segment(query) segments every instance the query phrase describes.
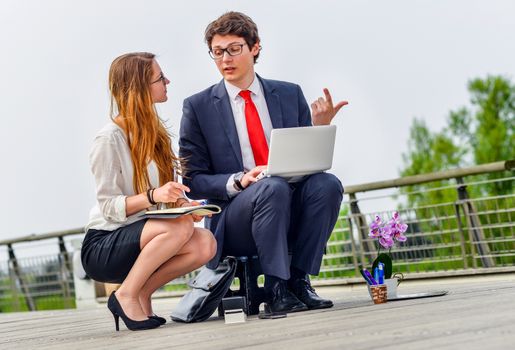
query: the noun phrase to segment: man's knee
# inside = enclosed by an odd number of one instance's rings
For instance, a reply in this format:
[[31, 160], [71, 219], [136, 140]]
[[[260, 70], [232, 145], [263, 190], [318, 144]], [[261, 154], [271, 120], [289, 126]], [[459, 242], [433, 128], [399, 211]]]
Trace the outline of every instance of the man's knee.
[[287, 181], [280, 177], [271, 177], [260, 180], [261, 183], [255, 184], [260, 186], [258, 194], [260, 198], [268, 199], [272, 199], [282, 201], [289, 199], [291, 195], [291, 190], [289, 185]]
[[335, 175], [328, 173], [319, 173], [311, 176], [309, 182], [310, 189], [313, 194], [318, 194], [324, 197], [339, 199], [341, 201], [343, 194], [344, 189], [339, 179]]

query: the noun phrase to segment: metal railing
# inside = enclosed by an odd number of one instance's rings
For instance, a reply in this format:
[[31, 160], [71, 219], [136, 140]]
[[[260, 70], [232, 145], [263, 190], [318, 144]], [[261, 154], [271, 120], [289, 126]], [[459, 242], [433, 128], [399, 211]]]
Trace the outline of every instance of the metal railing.
[[[509, 188], [515, 189], [515, 178], [512, 173], [515, 168], [515, 161], [511, 160], [452, 170], [346, 187], [345, 191], [347, 198], [342, 207], [349, 214], [340, 216], [327, 248], [319, 278], [325, 281], [344, 278], [352, 282], [354, 277], [359, 277], [359, 267], [370, 267], [377, 254], [377, 241], [368, 236], [370, 224], [377, 214], [386, 221], [396, 209], [409, 227], [406, 233], [408, 241], [391, 249], [395, 272], [403, 272], [407, 278], [414, 278], [511, 271], [515, 271], [515, 196], [513, 192], [502, 195], [484, 195], [481, 189], [488, 184], [504, 183]], [[426, 196], [431, 192], [436, 198], [440, 195], [448, 200], [433, 204], [411, 207], [405, 203], [410, 196]], [[371, 202], [387, 202], [375, 210], [364, 212], [359, 208]], [[442, 186], [408, 191], [405, 189], [437, 182]], [[476, 176], [497, 173], [506, 176], [495, 179], [487, 180]], [[373, 195], [377, 192], [386, 190], [394, 191], [393, 193]]]
[[[81, 228], [38, 235], [34, 234], [20, 238], [0, 241], [0, 247], [7, 247], [8, 260], [0, 260], [0, 312], [65, 308], [74, 307], [75, 303], [73, 277], [72, 254], [66, 247], [65, 239], [75, 237], [80, 239], [84, 234], [84, 230]], [[15, 247], [26, 248], [27, 242], [35, 244], [43, 242], [48, 244], [57, 245], [60, 253], [28, 258], [16, 258]]]
[[[377, 242], [368, 236], [369, 224], [377, 214], [386, 220], [396, 209], [409, 227], [406, 233], [408, 241], [393, 248], [390, 252], [394, 262], [394, 271], [403, 272], [407, 278], [444, 276], [511, 271], [515, 271], [515, 194], [493, 195], [483, 195], [481, 189], [494, 183], [503, 183], [515, 188], [515, 161], [511, 160], [434, 173], [346, 187], [342, 210], [326, 248], [320, 275], [314, 279], [314, 284], [343, 283], [354, 283], [358, 281], [360, 266], [369, 267], [377, 254]], [[67, 248], [73, 240], [81, 241], [84, 233], [82, 228], [0, 241], [0, 247], [7, 248], [7, 259], [0, 258], [0, 312], [54, 308], [69, 308], [75, 305], [75, 292], [73, 280], [73, 249]], [[16, 250], [25, 244], [37, 241], [59, 246], [58, 254], [28, 258], [16, 258]], [[432, 204], [413, 206], [408, 205], [410, 196], [437, 195], [442, 193], [447, 200]], [[193, 273], [175, 280], [163, 289], [169, 291], [186, 288], [185, 283]], [[497, 173], [504, 176], [496, 179], [486, 180], [476, 176]], [[412, 187], [439, 182], [439, 187], [417, 189]], [[102, 296], [102, 288], [97, 284], [97, 296]], [[360, 208], [375, 207], [364, 211]], [[381, 191], [390, 191], [387, 195]]]

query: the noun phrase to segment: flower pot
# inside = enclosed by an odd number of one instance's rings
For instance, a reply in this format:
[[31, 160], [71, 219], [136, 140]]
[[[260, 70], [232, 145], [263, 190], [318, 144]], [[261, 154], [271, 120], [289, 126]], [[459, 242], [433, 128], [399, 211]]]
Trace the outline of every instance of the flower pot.
[[[386, 287], [386, 291], [387, 297], [388, 299], [397, 297], [397, 287], [400, 283], [403, 280], [396, 277], [388, 279], [384, 279], [384, 284], [378, 286], [384, 286]], [[370, 296], [373, 298], [371, 287], [375, 286], [367, 285]]]
[[387, 289], [386, 285], [382, 284], [384, 285], [373, 285], [369, 286], [369, 288], [370, 294], [375, 305], [376, 304], [387, 303]]

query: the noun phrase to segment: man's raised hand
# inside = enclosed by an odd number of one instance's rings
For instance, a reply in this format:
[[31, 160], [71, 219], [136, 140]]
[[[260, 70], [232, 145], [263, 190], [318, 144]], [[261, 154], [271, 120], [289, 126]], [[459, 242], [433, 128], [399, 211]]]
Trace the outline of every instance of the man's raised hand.
[[334, 117], [342, 107], [349, 103], [346, 101], [341, 101], [334, 106], [331, 95], [328, 89], [324, 87], [323, 91], [326, 98], [320, 97], [311, 104], [312, 112], [312, 119], [313, 125], [329, 125]]

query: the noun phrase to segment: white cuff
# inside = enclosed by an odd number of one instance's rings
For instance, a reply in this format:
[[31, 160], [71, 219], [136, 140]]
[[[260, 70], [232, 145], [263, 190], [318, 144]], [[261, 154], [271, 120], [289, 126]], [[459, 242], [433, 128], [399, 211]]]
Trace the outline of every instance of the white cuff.
[[104, 204], [103, 213], [104, 218], [109, 221], [117, 223], [123, 223], [127, 221], [126, 208], [126, 197], [128, 197], [124, 195], [120, 195], [113, 198], [108, 202]]
[[232, 174], [229, 178], [226, 185], [226, 190], [229, 197], [230, 198], [235, 197], [239, 192], [234, 187], [234, 178], [235, 174]]

